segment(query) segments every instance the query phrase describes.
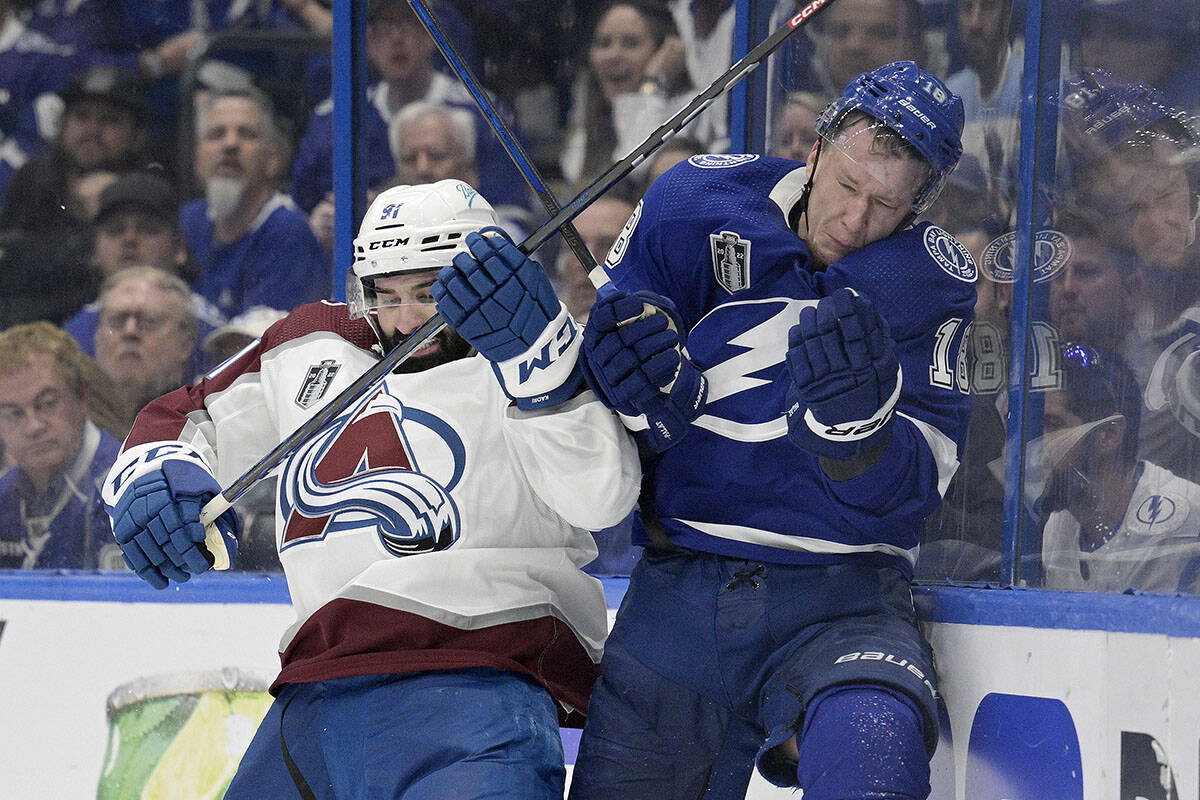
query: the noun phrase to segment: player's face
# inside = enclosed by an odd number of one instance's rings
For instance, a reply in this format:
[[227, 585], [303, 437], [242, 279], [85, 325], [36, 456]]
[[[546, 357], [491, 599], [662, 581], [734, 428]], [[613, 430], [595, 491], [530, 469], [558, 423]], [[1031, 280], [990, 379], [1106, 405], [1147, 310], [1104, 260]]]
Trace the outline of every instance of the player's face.
[[917, 159], [891, 155], [878, 149], [863, 123], [851, 127], [847, 135], [839, 134], [835, 144], [821, 142], [819, 160], [815, 144], [808, 157], [809, 164], [817, 163], [807, 210], [801, 219], [797, 233], [807, 241], [811, 253], [819, 266], [827, 266], [866, 245], [890, 235], [910, 214], [917, 189], [926, 177], [927, 167]]
[[[375, 311], [377, 322], [385, 340], [382, 344], [389, 350], [393, 348], [437, 312], [431, 288], [437, 277], [437, 270], [431, 269], [377, 278], [374, 283], [378, 306]], [[461, 357], [469, 351], [469, 345], [450, 329], [444, 329], [414, 352], [398, 368], [398, 372], [417, 372]]]
[[1109, 230], [1126, 248], [1136, 253], [1143, 263], [1165, 269], [1177, 270], [1186, 267], [1195, 203], [1185, 171], [1170, 163], [1179, 152], [1172, 144], [1157, 140], [1153, 145], [1152, 157], [1134, 159], [1117, 156], [1107, 159], [1102, 166], [1091, 172], [1083, 182], [1084, 201], [1100, 210], [1113, 224]]
[[646, 76], [646, 69], [657, 48], [646, 20], [637, 10], [630, 6], [617, 5], [607, 11], [598, 24], [591, 43], [589, 53], [590, 64], [599, 87], [609, 102], [618, 94], [637, 91]]
[[85, 399], [71, 390], [61, 368], [50, 354], [36, 352], [22, 365], [0, 376], [0, 439], [4, 444], [6, 453], [40, 489], [76, 457], [81, 446], [86, 412]]
[[267, 185], [274, 178], [278, 164], [278, 155], [268, 139], [258, 106], [251, 100], [241, 97], [225, 97], [215, 101], [208, 111], [196, 150], [195, 172], [202, 182], [215, 176], [243, 181], [252, 186]]
[[97, 226], [93, 254], [93, 262], [103, 276], [109, 275], [124, 267], [137, 266], [153, 266], [173, 272], [183, 261], [182, 245], [172, 228], [165, 220], [141, 210], [129, 209], [112, 212]]

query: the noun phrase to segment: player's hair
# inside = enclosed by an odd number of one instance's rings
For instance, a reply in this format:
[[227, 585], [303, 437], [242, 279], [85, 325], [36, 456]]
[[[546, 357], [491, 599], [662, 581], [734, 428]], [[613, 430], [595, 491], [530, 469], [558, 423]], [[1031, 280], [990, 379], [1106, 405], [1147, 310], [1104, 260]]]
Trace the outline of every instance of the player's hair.
[[209, 116], [215, 104], [223, 99], [236, 98], [247, 100], [258, 109], [264, 138], [280, 159], [282, 172], [291, 157], [291, 144], [276, 115], [273, 102], [266, 93], [254, 87], [232, 87], [212, 91], [201, 103], [196, 112], [194, 131], [196, 140], [200, 141], [207, 126]]
[[1122, 459], [1127, 463], [1133, 463], [1137, 457], [1142, 397], [1136, 378], [1120, 356], [1112, 352], [1099, 350], [1081, 343], [1067, 343], [1060, 350], [1060, 366], [1062, 378], [1062, 390], [1065, 394], [1068, 408], [1086, 422], [1102, 419], [1114, 413], [1121, 414], [1125, 419], [1125, 430], [1121, 450]]
[[99, 293], [99, 304], [102, 310], [107, 295], [128, 281], [139, 280], [149, 282], [157, 288], [177, 298], [181, 318], [179, 321], [184, 331], [193, 339], [198, 336], [198, 321], [192, 298], [192, 292], [186, 283], [179, 277], [156, 267], [146, 266], [135, 266], [118, 270], [106, 278], [101, 285]]
[[465, 109], [451, 107], [443, 104], [424, 101], [415, 101], [406, 105], [398, 112], [389, 125], [389, 144], [392, 152], [398, 159], [401, 149], [403, 128], [416, 120], [426, 117], [437, 117], [446, 121], [451, 133], [451, 142], [458, 151], [462, 160], [467, 163], [474, 163], [476, 158], [476, 147], [474, 121], [470, 112]]

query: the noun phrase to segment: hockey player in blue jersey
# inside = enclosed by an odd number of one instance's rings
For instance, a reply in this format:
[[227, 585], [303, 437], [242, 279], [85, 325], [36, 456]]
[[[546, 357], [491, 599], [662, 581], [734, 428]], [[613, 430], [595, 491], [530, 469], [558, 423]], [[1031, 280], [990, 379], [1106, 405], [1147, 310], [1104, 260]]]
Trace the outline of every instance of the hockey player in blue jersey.
[[961, 154], [962, 101], [913, 62], [897, 62], [860, 76], [822, 113], [807, 164], [749, 154], [693, 156], [653, 183], [605, 260], [606, 277], [585, 329], [584, 353], [591, 385], [633, 432], [643, 450], [643, 498], [634, 538], [645, 547], [607, 643], [573, 777], [571, 799], [743, 798], [754, 766], [774, 784], [803, 788], [805, 800], [925, 799], [930, 756], [937, 742], [936, 681], [930, 649], [917, 626], [909, 585], [922, 521], [938, 503], [958, 461], [968, 415], [966, 379], [959, 376], [958, 347], [973, 316], [975, 266], [967, 250], [942, 229], [914, 221], [931, 203]]

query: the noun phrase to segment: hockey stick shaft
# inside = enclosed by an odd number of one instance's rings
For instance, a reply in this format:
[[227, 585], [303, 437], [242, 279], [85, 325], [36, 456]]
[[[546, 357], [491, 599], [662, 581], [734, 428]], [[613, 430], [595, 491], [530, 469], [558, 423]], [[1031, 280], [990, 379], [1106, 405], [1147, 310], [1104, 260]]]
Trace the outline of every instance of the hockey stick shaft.
[[[611, 166], [521, 243], [518, 247], [526, 254], [532, 253], [558, 229], [574, 218], [719, 97], [732, 85], [754, 69], [785, 42], [787, 38], [835, 0], [812, 0], [782, 26], [774, 31], [629, 153]], [[330, 421], [348, 408], [366, 391], [405, 360], [422, 345], [445, 327], [445, 321], [436, 313], [362, 375], [228, 487], [206, 504], [200, 517], [207, 530], [206, 543], [220, 564], [225, 550], [220, 534], [215, 530], [215, 520], [251, 487]]]
[[[442, 29], [436, 17], [422, 0], [409, 0], [409, 4], [442, 54], [472, 97], [476, 105], [509, 156], [547, 213], [552, 216], [558, 213], [560, 206], [538, 170], [509, 126], [505, 121], [467, 63], [462, 58]], [[568, 221], [558, 228], [568, 246], [589, 275], [596, 262], [572, 223]]]

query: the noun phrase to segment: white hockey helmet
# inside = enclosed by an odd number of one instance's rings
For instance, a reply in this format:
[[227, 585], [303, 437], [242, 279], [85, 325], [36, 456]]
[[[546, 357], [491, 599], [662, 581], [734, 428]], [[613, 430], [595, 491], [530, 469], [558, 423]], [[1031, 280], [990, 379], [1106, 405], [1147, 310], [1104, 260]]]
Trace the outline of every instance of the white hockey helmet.
[[468, 233], [499, 224], [493, 208], [474, 188], [461, 180], [448, 179], [429, 184], [395, 186], [380, 193], [368, 208], [354, 242], [354, 261], [347, 275], [347, 300], [352, 317], [362, 317], [380, 304], [374, 289], [375, 278], [409, 272], [436, 269], [449, 265], [456, 253], [469, 252], [464, 239]]

